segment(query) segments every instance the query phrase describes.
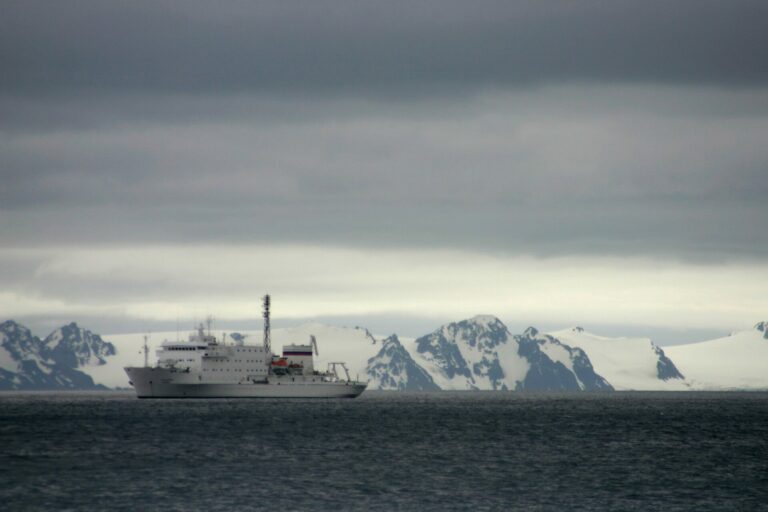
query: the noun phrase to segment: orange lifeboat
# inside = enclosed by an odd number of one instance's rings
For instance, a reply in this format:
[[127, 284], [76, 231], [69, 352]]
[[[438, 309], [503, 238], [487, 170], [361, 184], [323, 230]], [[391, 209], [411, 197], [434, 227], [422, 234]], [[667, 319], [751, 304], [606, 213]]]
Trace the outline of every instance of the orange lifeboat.
[[287, 358], [275, 356], [271, 362], [270, 367], [273, 373], [277, 375], [285, 375], [288, 371], [288, 363]]

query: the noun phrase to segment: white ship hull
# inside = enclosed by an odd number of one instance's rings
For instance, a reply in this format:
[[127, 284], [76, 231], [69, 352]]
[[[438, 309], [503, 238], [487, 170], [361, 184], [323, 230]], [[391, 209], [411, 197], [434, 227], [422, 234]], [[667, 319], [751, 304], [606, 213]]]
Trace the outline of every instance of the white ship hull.
[[199, 372], [183, 372], [163, 368], [141, 367], [129, 367], [125, 370], [139, 398], [304, 398], [353, 398], [359, 396], [365, 389], [367, 384], [354, 381], [326, 381], [320, 378], [287, 376], [283, 377], [272, 376], [265, 380], [255, 382], [246, 380], [242, 382], [203, 382]]

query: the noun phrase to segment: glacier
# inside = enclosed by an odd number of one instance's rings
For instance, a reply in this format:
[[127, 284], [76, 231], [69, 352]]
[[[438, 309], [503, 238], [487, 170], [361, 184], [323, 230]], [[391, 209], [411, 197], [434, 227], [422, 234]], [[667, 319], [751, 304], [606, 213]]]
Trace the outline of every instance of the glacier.
[[752, 329], [737, 331], [725, 337], [690, 344], [665, 347], [665, 351], [685, 375], [693, 388], [704, 390], [755, 390], [768, 388], [768, 322], [758, 322]]

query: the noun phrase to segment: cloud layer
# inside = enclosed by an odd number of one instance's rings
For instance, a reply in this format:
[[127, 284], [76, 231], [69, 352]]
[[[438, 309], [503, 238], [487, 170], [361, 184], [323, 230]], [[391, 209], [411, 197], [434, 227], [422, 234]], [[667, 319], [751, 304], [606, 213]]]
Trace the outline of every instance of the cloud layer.
[[[147, 100], [172, 113], [168, 117], [126, 118], [101, 105], [74, 102], [68, 110], [116, 120], [110, 125], [16, 131], [6, 135], [0, 146], [4, 159], [4, 185], [0, 195], [5, 212], [0, 227], [4, 239], [22, 244], [57, 243], [108, 243], [217, 241], [222, 243], [307, 242], [336, 245], [450, 247], [544, 255], [581, 254], [644, 254], [699, 259], [764, 258], [768, 244], [761, 227], [768, 218], [764, 198], [768, 190], [768, 147], [763, 144], [768, 118], [761, 112], [767, 96], [760, 90], [719, 91], [674, 87], [564, 87], [489, 93], [456, 102], [440, 97], [410, 105], [351, 100], [295, 101], [254, 97]], [[173, 117], [186, 107], [202, 116], [194, 121]]]
[[249, 2], [87, 2], [5, 2], [2, 9], [0, 57], [3, 67], [0, 91], [40, 94], [104, 90], [226, 93], [248, 91], [293, 91], [312, 94], [356, 90], [362, 93], [398, 94], [407, 88], [430, 96], [432, 89], [531, 84], [580, 80], [745, 85], [764, 84], [768, 78], [768, 42], [764, 25], [768, 7], [761, 1], [651, 1], [647, 2], [491, 1], [360, 2], [349, 0], [325, 2], [286, 1]]
[[[126, 314], [141, 319], [170, 321], [181, 315], [183, 319], [215, 313], [220, 320], [257, 318], [262, 294], [268, 289], [277, 299], [276, 317], [285, 318], [380, 315], [430, 317], [436, 314], [456, 320], [487, 311], [517, 322], [601, 325], [618, 324], [641, 326], [664, 325], [677, 328], [724, 328], [750, 325], [768, 309], [763, 283], [768, 280], [768, 264], [723, 265], [714, 272], [710, 265], [664, 263], [643, 258], [538, 258], [489, 256], [480, 252], [437, 250], [395, 250], [371, 251], [310, 246], [242, 246], [238, 248], [204, 245], [180, 246], [148, 246], [133, 250], [122, 248], [74, 248], [9, 250], [0, 252], [5, 288], [0, 297], [0, 309], [9, 315], [40, 314], [49, 311], [58, 315]], [[13, 279], [21, 272], [28, 276], [24, 279]]]
[[[397, 314], [395, 297], [419, 296], [410, 306], [426, 317], [455, 312], [451, 293], [416, 270], [427, 255], [443, 275], [459, 276], [455, 289], [485, 297], [488, 312], [530, 315], [533, 319], [581, 311], [584, 317], [627, 323], [633, 306], [646, 323], [675, 324], [678, 310], [687, 320], [745, 318], [765, 307], [754, 290], [767, 262], [768, 128], [768, 3], [756, 1], [604, 2], [333, 2], [5, 2], [0, 8], [0, 242], [5, 265], [0, 288], [8, 312], [83, 311], [84, 305], [115, 304], [107, 313], [146, 316], [160, 304], [186, 303], [193, 294], [184, 248], [217, 247], [191, 256], [198, 273], [231, 260], [233, 272], [208, 283], [228, 314], [252, 310], [251, 295], [278, 289], [296, 303], [296, 315]], [[653, 276], [653, 268], [681, 267], [667, 286], [641, 290], [625, 312], [615, 304], [628, 298], [617, 284], [623, 261], [645, 263], [625, 266], [626, 280], [639, 284]], [[283, 262], [314, 269], [290, 256], [284, 247], [312, 248], [313, 259], [335, 269], [325, 284]], [[240, 258], [246, 254], [253, 266], [275, 272], [247, 282], [262, 289], [226, 296], [219, 287], [233, 288], [252, 269]], [[126, 271], [108, 264], [124, 254], [149, 264]], [[545, 282], [546, 299], [519, 292]], [[79, 277], [73, 254], [94, 267]], [[544, 276], [579, 275], [579, 268], [591, 283]], [[538, 278], [510, 270], [518, 264]], [[310, 298], [325, 306], [302, 307]], [[156, 247], [174, 248], [161, 258]], [[709, 296], [713, 286], [729, 293]], [[660, 308], [642, 309], [654, 299]], [[584, 287], [600, 291], [583, 297]], [[114, 274], [132, 277], [116, 283]]]

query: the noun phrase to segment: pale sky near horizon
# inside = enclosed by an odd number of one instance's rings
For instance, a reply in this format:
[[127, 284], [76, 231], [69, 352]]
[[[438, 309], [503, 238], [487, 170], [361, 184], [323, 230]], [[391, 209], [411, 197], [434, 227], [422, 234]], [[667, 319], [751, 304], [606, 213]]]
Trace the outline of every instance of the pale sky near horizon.
[[768, 4], [759, 1], [601, 2], [534, 1], [506, 2], [101, 2], [4, 2], [0, 7], [0, 315], [43, 325], [63, 319], [100, 321], [100, 328], [153, 325], [212, 314], [232, 324], [257, 319], [261, 294], [272, 293], [281, 319], [367, 319], [392, 333], [487, 312], [510, 324], [666, 333], [737, 330], [768, 319], [768, 30]]

